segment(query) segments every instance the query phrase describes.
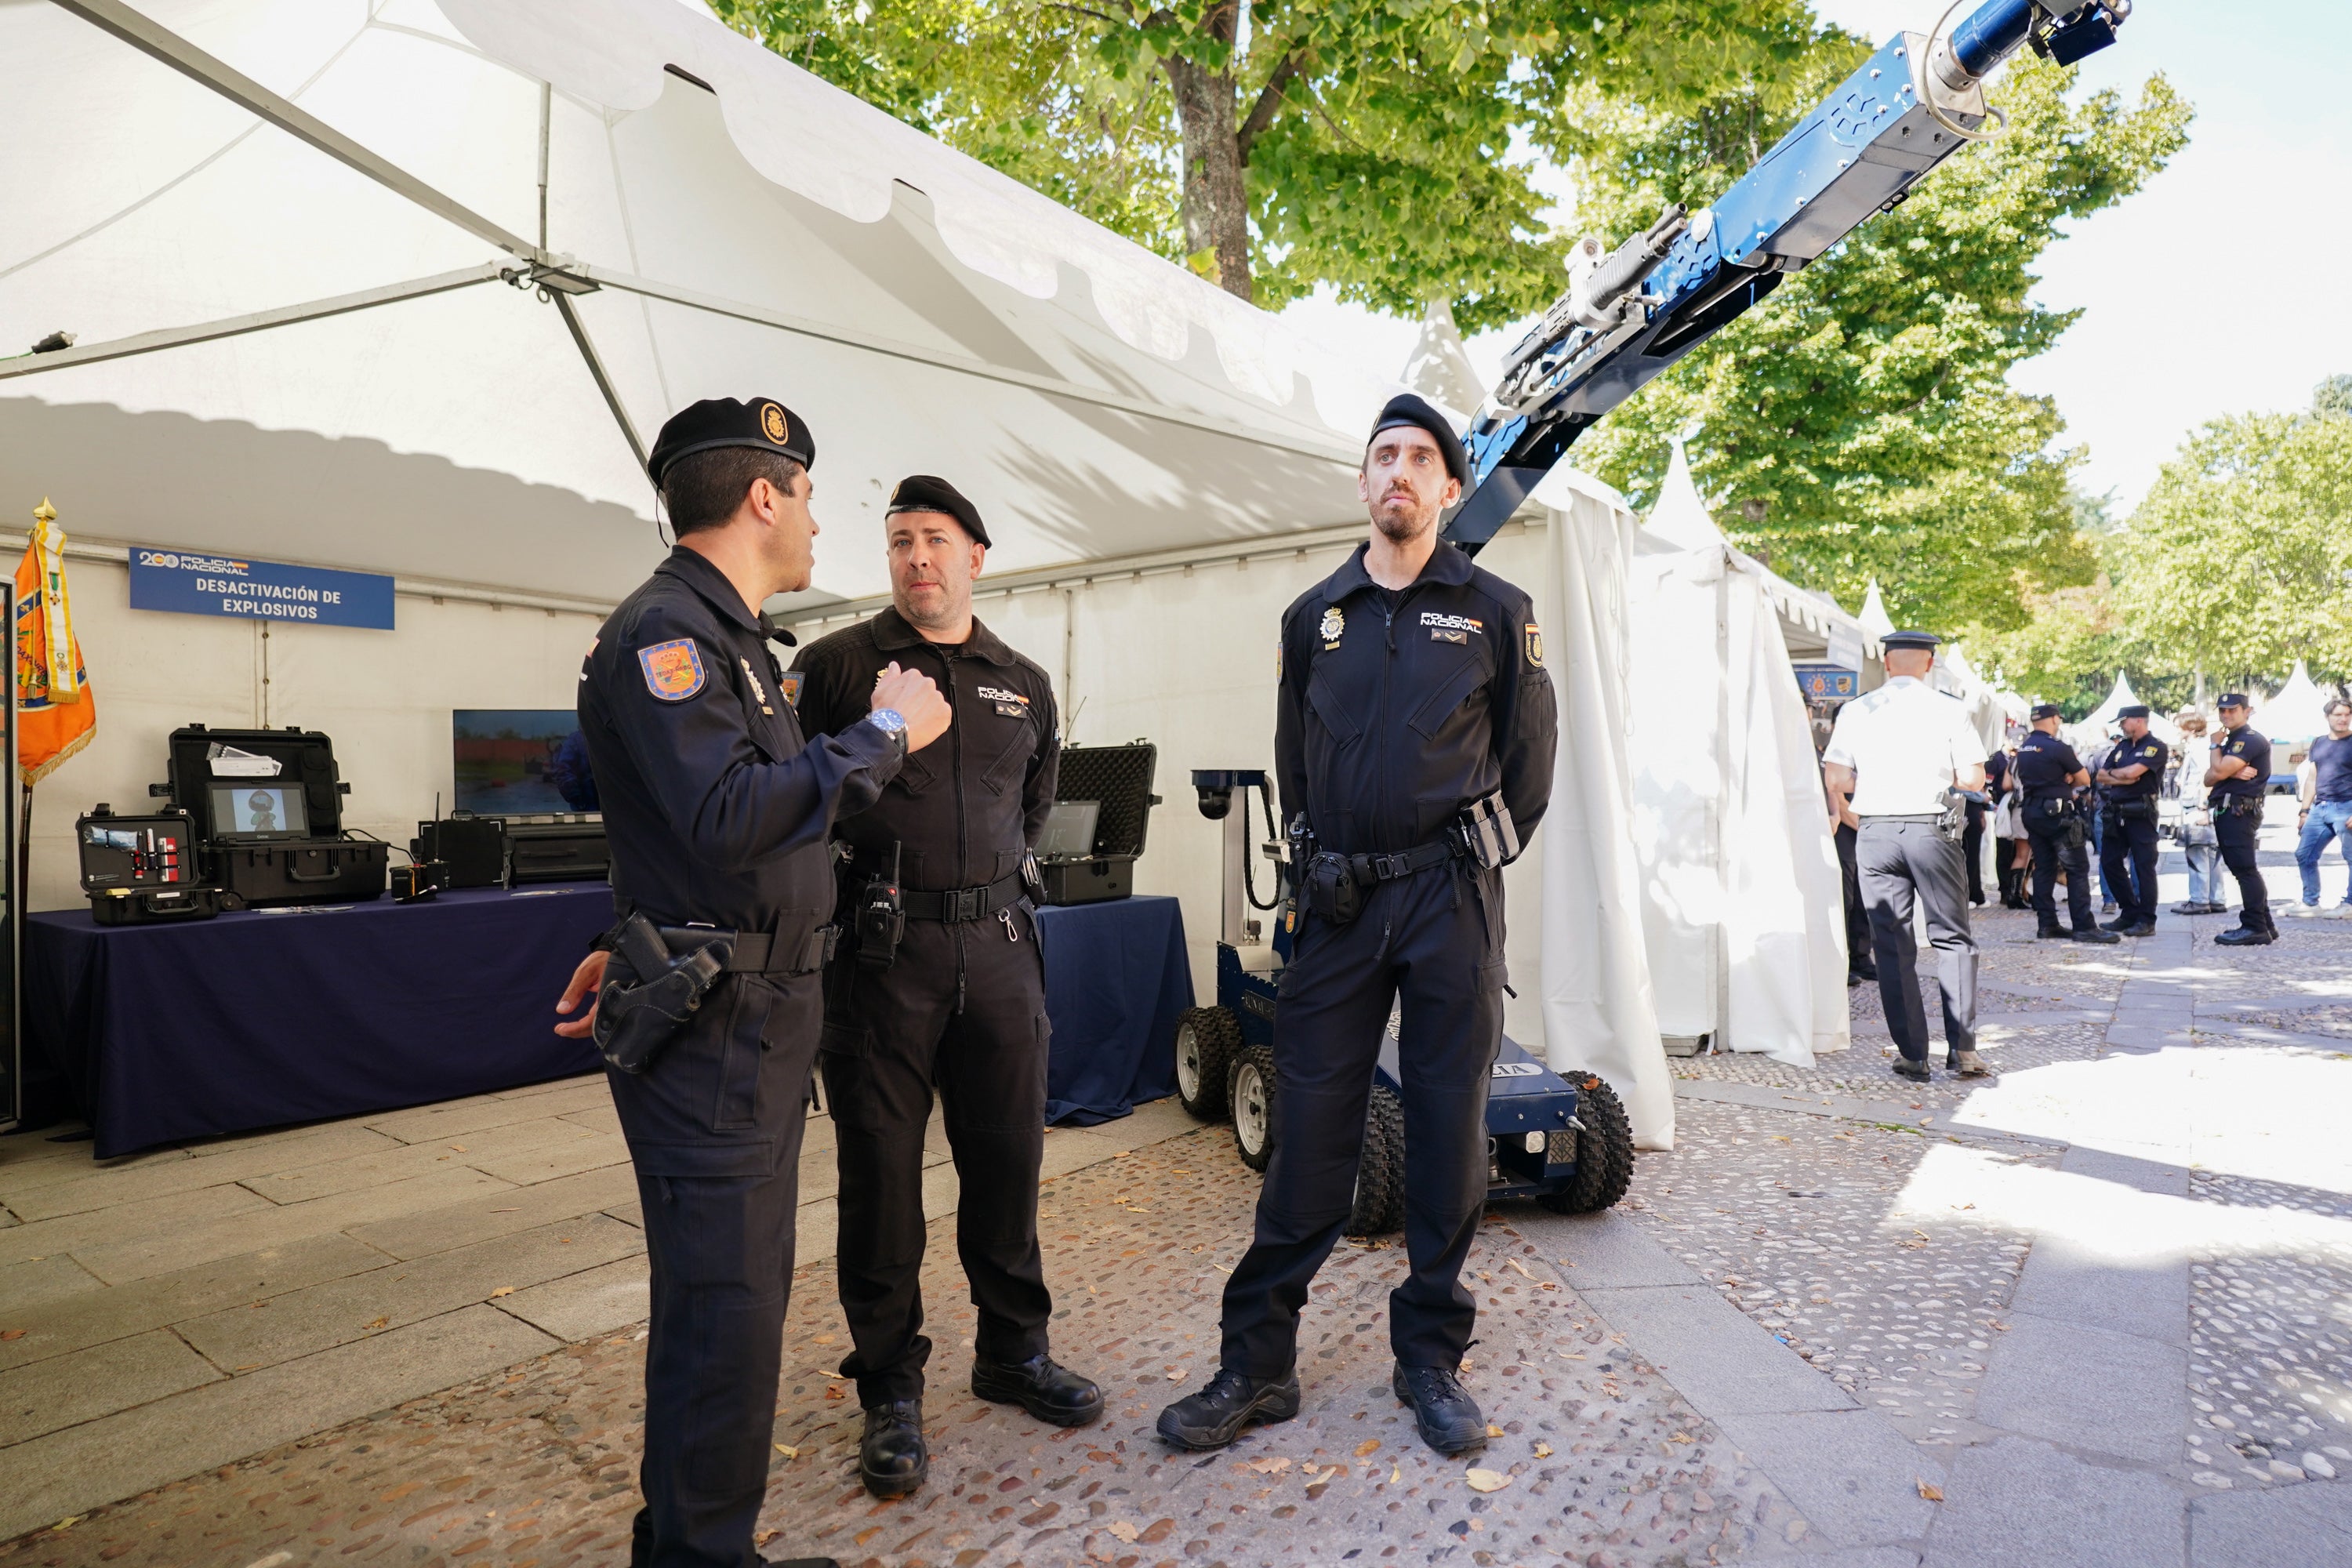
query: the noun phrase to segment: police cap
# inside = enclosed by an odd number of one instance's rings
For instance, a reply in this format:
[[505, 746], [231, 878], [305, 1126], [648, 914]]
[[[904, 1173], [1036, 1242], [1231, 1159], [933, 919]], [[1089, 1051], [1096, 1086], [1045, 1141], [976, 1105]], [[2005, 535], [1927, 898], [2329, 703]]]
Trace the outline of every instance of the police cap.
[[1384, 431], [1406, 426], [1417, 426], [1431, 435], [1440, 448], [1450, 477], [1466, 485], [1469, 479], [1468, 460], [1461, 440], [1450, 424], [1437, 409], [1417, 395], [1407, 393], [1392, 397], [1383, 407], [1367, 440], [1367, 445]]
[[954, 518], [970, 536], [986, 548], [992, 545], [976, 506], [944, 479], [925, 475], [910, 475], [901, 479], [890, 496], [885, 517], [908, 511], [938, 512]]
[[2045, 702], [2035, 705], [2031, 710], [2031, 717], [2034, 721], [2061, 716], [2062, 712], [2060, 706], [2054, 703]]
[[1889, 650], [1915, 649], [1931, 651], [1938, 647], [1941, 639], [1937, 634], [1915, 630], [1896, 630], [1884, 635], [1880, 639], [1883, 647]]
[[2150, 717], [2150, 708], [2143, 703], [2122, 706], [2117, 711], [2117, 719], [2140, 719], [2145, 720]]
[[2246, 709], [2251, 706], [2245, 694], [2235, 692], [2231, 692], [2221, 695], [2216, 705], [2218, 709], [2238, 708]]
[[737, 447], [769, 451], [798, 461], [804, 469], [814, 468], [814, 437], [802, 419], [773, 399], [742, 400], [720, 398], [698, 401], [671, 417], [661, 429], [647, 461], [648, 475], [658, 488], [668, 467], [682, 457], [714, 448]]

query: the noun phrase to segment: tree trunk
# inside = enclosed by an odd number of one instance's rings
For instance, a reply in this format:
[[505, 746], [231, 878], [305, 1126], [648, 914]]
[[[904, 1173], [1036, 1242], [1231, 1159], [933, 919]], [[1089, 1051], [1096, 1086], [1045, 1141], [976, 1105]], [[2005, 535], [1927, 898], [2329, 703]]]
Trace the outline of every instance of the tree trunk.
[[[1162, 59], [1180, 118], [1182, 149], [1181, 215], [1189, 253], [1213, 252], [1216, 282], [1244, 301], [1253, 299], [1244, 161], [1236, 108], [1235, 79], [1232, 71], [1213, 72], [1195, 62], [1171, 54]], [[1238, 0], [1220, 0], [1203, 19], [1203, 31], [1229, 44], [1236, 32]]]

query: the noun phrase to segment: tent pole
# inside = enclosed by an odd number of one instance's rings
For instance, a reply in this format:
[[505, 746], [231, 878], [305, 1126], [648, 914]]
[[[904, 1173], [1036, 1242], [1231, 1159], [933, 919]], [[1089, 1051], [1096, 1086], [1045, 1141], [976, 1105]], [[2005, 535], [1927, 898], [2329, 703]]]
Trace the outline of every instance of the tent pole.
[[578, 315], [571, 296], [561, 289], [549, 289], [548, 293], [554, 302], [599, 391], [625, 437], [641, 470], [647, 468], [646, 449]]
[[0, 381], [249, 333], [283, 325], [321, 319], [497, 280], [510, 264], [493, 262], [405, 282], [184, 327], [168, 328], [101, 342], [0, 361]]
[[550, 260], [544, 251], [411, 174], [120, 0], [52, 0], [58, 5], [207, 88], [385, 187], [512, 255], [542, 266]]

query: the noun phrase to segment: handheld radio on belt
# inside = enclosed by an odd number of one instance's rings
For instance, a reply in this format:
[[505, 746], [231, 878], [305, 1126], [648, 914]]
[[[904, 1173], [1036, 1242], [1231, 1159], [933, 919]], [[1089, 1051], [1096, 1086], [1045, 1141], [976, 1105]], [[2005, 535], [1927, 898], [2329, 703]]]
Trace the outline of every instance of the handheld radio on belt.
[[906, 918], [899, 878], [902, 846], [894, 841], [891, 870], [887, 878], [877, 874], [866, 879], [855, 909], [858, 963], [866, 969], [878, 972], [887, 970], [895, 961], [895, 951], [904, 934]]

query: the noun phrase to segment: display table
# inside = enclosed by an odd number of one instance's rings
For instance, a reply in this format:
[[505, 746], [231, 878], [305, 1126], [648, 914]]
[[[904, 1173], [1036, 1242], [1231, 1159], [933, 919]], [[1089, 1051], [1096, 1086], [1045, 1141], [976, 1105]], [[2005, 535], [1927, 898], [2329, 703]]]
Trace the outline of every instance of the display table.
[[95, 1156], [103, 1159], [170, 1142], [445, 1100], [591, 1071], [601, 1064], [592, 1044], [554, 1036], [554, 1004], [592, 939], [613, 921], [611, 889], [600, 882], [523, 889], [449, 891], [430, 901], [247, 911], [178, 925], [99, 927], [87, 911], [34, 913], [26, 922], [24, 1011], [27, 1055], [61, 1082], [65, 1099], [95, 1130]]
[[1170, 896], [1137, 896], [1101, 903], [1046, 908], [1038, 911], [1038, 929], [1045, 961], [1048, 1015], [1052, 1025], [1046, 1115], [1050, 1123], [1087, 1126], [1129, 1115], [1135, 1104], [1175, 1093], [1174, 1031], [1178, 1016], [1194, 1003], [1180, 902]]

